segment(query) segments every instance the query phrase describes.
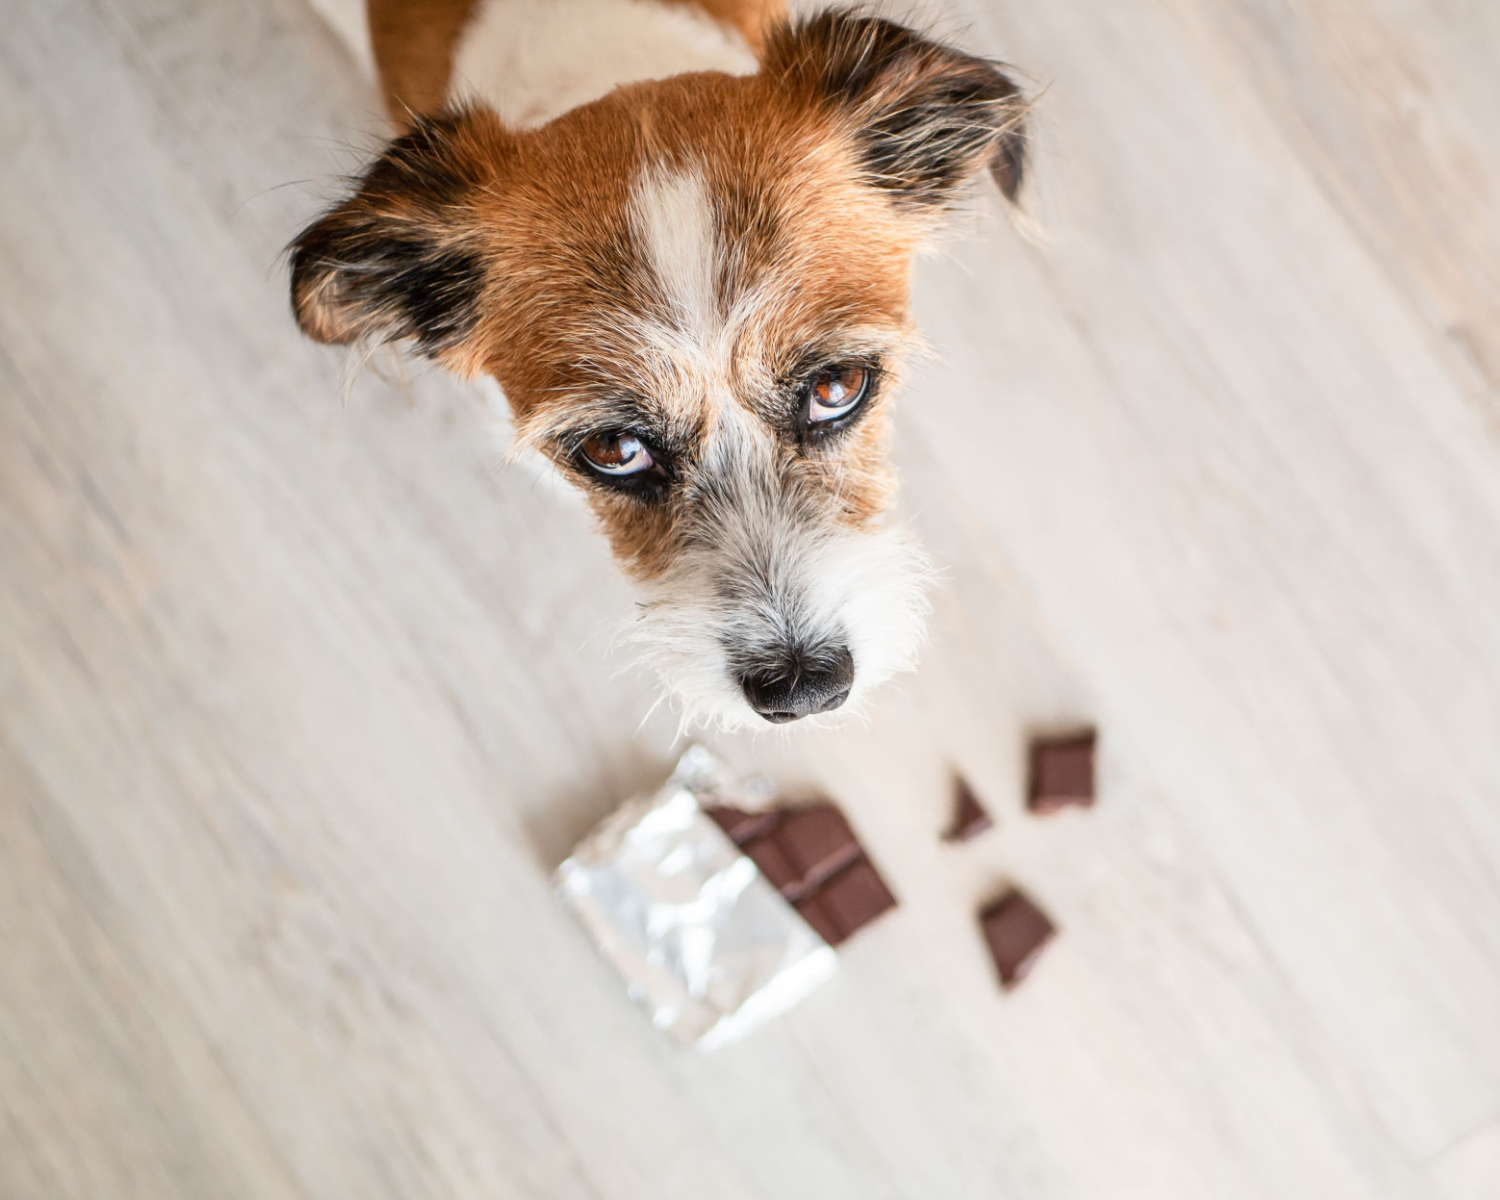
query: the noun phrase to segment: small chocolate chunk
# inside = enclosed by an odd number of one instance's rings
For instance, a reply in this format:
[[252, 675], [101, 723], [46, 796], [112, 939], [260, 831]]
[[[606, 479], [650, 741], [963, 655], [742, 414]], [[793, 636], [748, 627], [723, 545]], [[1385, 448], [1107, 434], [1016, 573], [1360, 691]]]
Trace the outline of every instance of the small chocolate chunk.
[[837, 933], [837, 938], [824, 938], [836, 946], [895, 906], [895, 899], [870, 861], [863, 857], [829, 880], [816, 896], [831, 925]]
[[980, 913], [980, 922], [1003, 988], [1009, 989], [1019, 984], [1029, 973], [1043, 949], [1055, 936], [1055, 928], [1049, 919], [1031, 900], [1018, 890], [1012, 889]]
[[789, 811], [775, 833], [788, 859], [796, 869], [805, 890], [813, 888], [862, 856], [862, 850], [847, 820], [833, 804], [823, 803]]
[[955, 788], [955, 814], [952, 824], [943, 838], [948, 841], [966, 841], [993, 827], [993, 820], [982, 806], [965, 780], [958, 775]]
[[736, 845], [743, 846], [746, 842], [769, 829], [779, 821], [779, 814], [774, 811], [751, 812], [728, 806], [714, 806], [706, 809], [706, 814], [719, 825]]
[[1092, 807], [1095, 796], [1095, 733], [1091, 730], [1081, 734], [1064, 738], [1042, 739], [1033, 742], [1030, 749], [1028, 807], [1031, 812], [1041, 815], [1051, 814], [1067, 806]]

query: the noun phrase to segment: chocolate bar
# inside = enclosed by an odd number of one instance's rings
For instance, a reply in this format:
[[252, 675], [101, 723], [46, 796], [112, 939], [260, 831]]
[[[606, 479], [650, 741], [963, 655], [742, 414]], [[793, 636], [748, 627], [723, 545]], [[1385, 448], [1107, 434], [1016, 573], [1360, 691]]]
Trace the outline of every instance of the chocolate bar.
[[966, 841], [993, 827], [993, 820], [982, 806], [965, 780], [960, 775], [955, 781], [955, 815], [948, 832], [944, 834], [944, 841]]
[[1095, 797], [1095, 732], [1091, 730], [1077, 735], [1060, 738], [1038, 739], [1031, 744], [1029, 758], [1028, 809], [1036, 815], [1048, 815], [1068, 806], [1091, 807]]
[[705, 749], [696, 745], [686, 752], [663, 787], [627, 802], [590, 833], [558, 869], [558, 890], [657, 1026], [705, 1049], [729, 1043], [787, 1009], [832, 975], [838, 959], [822, 935], [794, 913], [787, 901], [704, 813], [705, 805], [738, 802], [743, 822], [734, 825], [738, 837], [753, 837], [781, 821], [780, 814], [760, 815], [752, 807], [770, 793], [755, 780], [743, 780]]
[[726, 806], [708, 807], [707, 812], [766, 878], [828, 944], [836, 947], [897, 903], [839, 809], [829, 802], [809, 806], [752, 813]]
[[1055, 927], [1046, 915], [1020, 890], [1012, 889], [981, 912], [980, 922], [1002, 986], [1007, 989], [1013, 988], [1025, 979], [1043, 950], [1055, 935]]

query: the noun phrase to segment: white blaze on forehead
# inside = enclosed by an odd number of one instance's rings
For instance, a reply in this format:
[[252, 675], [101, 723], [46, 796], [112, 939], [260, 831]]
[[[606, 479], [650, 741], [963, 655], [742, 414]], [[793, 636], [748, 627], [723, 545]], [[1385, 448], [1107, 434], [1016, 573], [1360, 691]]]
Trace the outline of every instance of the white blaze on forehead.
[[633, 182], [630, 213], [632, 229], [677, 324], [683, 331], [701, 336], [710, 333], [722, 321], [722, 307], [717, 292], [722, 250], [711, 199], [701, 171], [694, 169], [676, 170], [648, 166]]

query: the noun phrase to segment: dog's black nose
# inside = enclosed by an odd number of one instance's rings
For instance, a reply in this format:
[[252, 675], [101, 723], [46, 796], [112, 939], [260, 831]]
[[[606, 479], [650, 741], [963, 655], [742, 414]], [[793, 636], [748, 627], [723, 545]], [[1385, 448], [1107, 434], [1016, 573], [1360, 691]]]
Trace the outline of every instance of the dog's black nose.
[[790, 650], [745, 672], [740, 679], [747, 700], [756, 712], [772, 723], [784, 723], [809, 715], [831, 711], [842, 705], [849, 695], [854, 676], [854, 662], [848, 647], [836, 646], [811, 652]]

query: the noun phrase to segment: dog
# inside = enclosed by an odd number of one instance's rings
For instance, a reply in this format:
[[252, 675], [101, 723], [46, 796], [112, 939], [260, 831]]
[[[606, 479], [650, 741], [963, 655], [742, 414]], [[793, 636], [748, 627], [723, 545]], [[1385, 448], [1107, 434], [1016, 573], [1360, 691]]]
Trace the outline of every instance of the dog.
[[401, 342], [463, 377], [493, 376], [510, 404], [516, 445], [536, 450], [584, 492], [619, 562], [644, 595], [629, 637], [689, 721], [740, 727], [853, 710], [879, 683], [912, 663], [925, 627], [925, 558], [892, 519], [891, 412], [904, 360], [918, 342], [908, 311], [909, 268], [973, 178], [986, 173], [1015, 202], [1026, 164], [1025, 99], [1005, 70], [889, 20], [845, 9], [790, 19], [778, 0], [368, 0], [370, 41], [386, 105], [399, 132], [339, 203], [299, 233], [290, 247], [291, 302], [300, 329], [320, 343]]

